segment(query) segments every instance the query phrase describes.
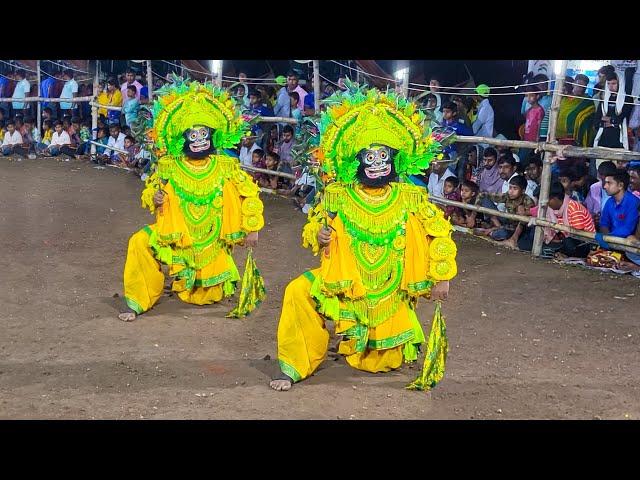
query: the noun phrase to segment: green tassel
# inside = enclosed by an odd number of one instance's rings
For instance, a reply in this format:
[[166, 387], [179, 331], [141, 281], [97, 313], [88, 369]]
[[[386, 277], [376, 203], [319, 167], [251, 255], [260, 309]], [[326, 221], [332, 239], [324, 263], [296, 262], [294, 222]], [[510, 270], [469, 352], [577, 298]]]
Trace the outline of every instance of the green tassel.
[[446, 334], [446, 326], [444, 318], [441, 314], [441, 302], [436, 302], [435, 310], [432, 325], [427, 344], [422, 372], [413, 382], [405, 387], [409, 390], [416, 390], [423, 391], [432, 389], [444, 377], [448, 347], [448, 342]]
[[264, 285], [264, 281], [257, 267], [253, 258], [252, 250], [250, 249], [248, 254], [242, 281], [242, 285], [237, 307], [227, 314], [227, 317], [242, 318], [250, 313], [262, 302], [266, 295], [266, 291]]

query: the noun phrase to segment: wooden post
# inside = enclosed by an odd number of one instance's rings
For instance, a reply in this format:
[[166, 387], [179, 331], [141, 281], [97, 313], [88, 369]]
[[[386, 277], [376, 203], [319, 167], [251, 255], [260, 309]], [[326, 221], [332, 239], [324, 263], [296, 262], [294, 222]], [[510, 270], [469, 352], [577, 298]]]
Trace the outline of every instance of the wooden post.
[[[40, 133], [42, 139], [42, 115], [41, 117], [42, 110], [42, 106], [41, 102], [37, 102], [37, 128]], [[41, 89], [41, 65], [40, 60], [37, 60], [36, 66], [37, 76], [37, 86], [38, 96], [40, 95]]]
[[320, 79], [319, 64], [319, 60], [313, 60], [314, 84], [314, 103], [315, 115], [319, 115], [320, 111]]
[[[100, 60], [96, 60], [94, 81], [93, 86], [93, 95], [96, 102], [99, 94], [99, 78]], [[98, 109], [96, 105], [92, 103], [92, 110], [91, 108], [92, 116], [92, 135], [95, 128], [97, 128], [98, 114]], [[95, 144], [91, 144], [91, 155], [96, 155], [96, 148]], [[97, 133], [96, 136], [97, 139]]]
[[[548, 143], [556, 143], [556, 128], [559, 109], [561, 98], [560, 94], [563, 87], [568, 61], [563, 59], [561, 62], [560, 74], [556, 77], [555, 82], [549, 119], [548, 135], [547, 139]], [[544, 157], [543, 168], [540, 181], [540, 190], [539, 205], [537, 219], [545, 219], [547, 210], [551, 179], [551, 159], [552, 153], [547, 151]], [[532, 250], [532, 255], [538, 257], [541, 255], [544, 238], [543, 228], [539, 225], [535, 230], [534, 240]]]
[[148, 99], [148, 103], [152, 105], [153, 103], [153, 86], [152, 67], [152, 63], [151, 59], [146, 61], [147, 65], [147, 73]]

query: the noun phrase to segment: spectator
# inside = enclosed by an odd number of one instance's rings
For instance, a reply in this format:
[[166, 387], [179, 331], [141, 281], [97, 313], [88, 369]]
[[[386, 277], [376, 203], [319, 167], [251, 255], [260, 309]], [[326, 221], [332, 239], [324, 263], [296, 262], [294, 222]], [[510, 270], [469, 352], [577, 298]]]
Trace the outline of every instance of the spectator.
[[597, 170], [597, 176], [599, 181], [591, 185], [589, 193], [585, 201], [585, 205], [592, 216], [596, 224], [598, 224], [606, 202], [609, 198], [609, 195], [604, 187], [605, 179], [608, 176], [615, 174], [617, 169], [614, 163], [610, 161], [604, 161], [599, 166]]
[[[545, 110], [545, 115], [540, 126], [539, 137], [544, 140], [546, 140], [548, 133], [549, 117], [551, 105], [552, 97], [545, 92], [549, 89], [549, 78], [543, 74], [534, 75], [528, 82], [532, 85], [529, 86], [537, 88], [541, 95], [539, 99], [538, 104]], [[531, 106], [527, 101], [525, 96], [522, 101], [521, 114], [524, 116]]]
[[6, 132], [4, 120], [0, 120], [0, 146], [1, 148], [1, 143], [4, 139], [4, 136]]
[[262, 101], [262, 96], [259, 90], [253, 89], [249, 91], [249, 101], [248, 112], [253, 115], [259, 115], [265, 117], [270, 116], [274, 116], [274, 112]]
[[[252, 166], [255, 168], [266, 169], [267, 167], [265, 161], [265, 153], [262, 149], [257, 149], [252, 152]], [[269, 178], [265, 173], [256, 172], [252, 174], [254, 179], [259, 185], [269, 180]]]
[[253, 162], [252, 161], [252, 155], [254, 151], [259, 149], [259, 146], [255, 142], [255, 137], [244, 137], [241, 144], [242, 145], [239, 154], [239, 159], [241, 164], [251, 166]]
[[[102, 91], [98, 96], [98, 104], [118, 107], [122, 106], [123, 101], [121, 91], [117, 87], [116, 80], [112, 78], [107, 81], [106, 90]], [[97, 113], [107, 118], [107, 121], [112, 123], [119, 122], [120, 118], [120, 111], [114, 110], [108, 110], [105, 108], [100, 108]]]
[[[118, 123], [110, 125], [109, 130], [110, 135], [108, 140], [107, 147], [113, 147], [122, 150], [124, 149], [124, 143], [125, 135], [121, 131], [120, 125]], [[104, 160], [115, 164], [119, 163], [120, 159], [117, 151], [107, 148], [104, 152]]]
[[[54, 91], [56, 80], [52, 75], [48, 75], [41, 81], [40, 88], [40, 96], [44, 98], [54, 98]], [[44, 117], [44, 113], [48, 108], [49, 112], [49, 116], [45, 118], [51, 119], [55, 118], [54, 114], [56, 113], [57, 108], [55, 103], [46, 101], [47, 102], [40, 102], [43, 109], [43, 119]]]
[[[478, 181], [479, 175], [482, 169], [483, 153], [484, 149], [478, 145], [473, 145], [467, 144], [468, 150], [466, 153], [466, 160], [464, 163], [464, 173], [460, 179], [469, 180], [476, 182]], [[461, 150], [458, 154], [459, 159], [463, 154]]]
[[[0, 76], [0, 98], [5, 98], [9, 96], [9, 90], [8, 88], [10, 79], [4, 76]], [[10, 115], [10, 110], [8, 102], [0, 102], [0, 112], [2, 112], [3, 116], [8, 118]]]
[[[71, 126], [68, 132], [71, 140], [71, 144], [69, 150], [78, 155], [83, 155], [86, 153], [88, 145], [87, 141], [82, 139], [81, 132], [82, 134], [82, 128], [87, 128], [81, 126], [79, 117], [73, 117], [71, 120]], [[86, 137], [86, 131], [84, 135]]]
[[291, 151], [294, 145], [294, 131], [292, 125], [284, 125], [282, 139], [277, 145], [273, 152], [266, 152], [269, 153], [277, 153], [281, 160], [288, 162], [293, 165], [293, 160]]
[[594, 120], [595, 124], [599, 127], [594, 142], [594, 146], [629, 149], [627, 127], [627, 123], [630, 116], [633, 105], [633, 101], [630, 97], [625, 95], [625, 87], [624, 76], [620, 76], [615, 72], [606, 74], [606, 83], [603, 101], [599, 103], [599, 108], [596, 109]]
[[446, 100], [441, 92], [440, 86], [441, 86], [440, 80], [433, 75], [430, 80], [429, 85], [430, 94], [435, 98], [436, 102], [434, 109], [435, 118], [438, 123], [442, 122], [443, 118], [443, 107]]
[[[560, 182], [556, 181], [551, 183], [550, 188], [548, 206], [546, 213], [548, 221], [592, 233], [596, 232], [593, 220], [587, 209], [578, 201], [571, 199]], [[591, 249], [590, 244], [548, 227], [544, 227], [544, 241], [542, 253], [544, 257], [551, 257], [558, 252], [571, 257], [586, 258]], [[533, 245], [534, 229], [530, 229], [527, 235], [522, 237], [519, 245], [519, 249], [530, 251]], [[537, 206], [531, 209], [531, 216], [537, 216]]]
[[237, 87], [235, 97], [238, 104], [241, 108], [248, 108], [250, 103], [249, 96], [249, 90], [245, 84], [241, 83]]
[[439, 111], [437, 114], [437, 98], [434, 94], [430, 93], [425, 96], [425, 111], [429, 114], [431, 121], [439, 124], [442, 119], [442, 115]]
[[109, 137], [109, 133], [108, 128], [104, 127], [98, 128], [97, 134], [96, 141], [104, 146], [96, 146], [96, 154], [99, 156], [103, 156], [106, 149], [106, 145], [108, 144]]
[[586, 89], [589, 83], [589, 79], [586, 75], [578, 74], [575, 78], [572, 95], [580, 98], [562, 97], [560, 104], [556, 129], [556, 135], [558, 139], [565, 140], [581, 147], [587, 147], [592, 146], [595, 132], [593, 126], [593, 119], [595, 112], [594, 102], [586, 97]]
[[[529, 156], [528, 163], [525, 169], [525, 177], [530, 181], [536, 183], [536, 189], [540, 188], [540, 177], [542, 172], [543, 164], [542, 160], [539, 154], [532, 152]], [[535, 195], [536, 197], [539, 195]]]
[[48, 119], [42, 122], [43, 130], [42, 138], [41, 143], [36, 145], [36, 152], [40, 151], [47, 147], [51, 142], [52, 136], [54, 131], [53, 126], [53, 122]]
[[545, 114], [544, 108], [539, 105], [539, 101], [541, 96], [538, 90], [535, 86], [529, 86], [525, 91], [527, 92], [525, 97], [530, 107], [526, 112], [525, 117], [525, 125], [523, 138], [525, 141], [538, 142], [540, 138], [540, 127]]
[[604, 97], [604, 93], [606, 85], [606, 79], [607, 75], [615, 73], [615, 68], [611, 65], [605, 65], [598, 70], [598, 81], [594, 87], [594, 92], [592, 97], [594, 101], [596, 112], [600, 107], [600, 103]]
[[126, 135], [124, 139], [124, 149], [128, 153], [117, 152], [118, 161], [121, 166], [129, 168], [136, 168], [137, 164], [136, 155], [138, 154], [139, 148], [135, 143], [135, 139], [131, 135]]
[[307, 93], [303, 88], [298, 85], [299, 79], [298, 75], [295, 72], [291, 71], [287, 75], [287, 86], [280, 89], [274, 111], [275, 111], [275, 116], [290, 118], [291, 116], [291, 103], [289, 93], [296, 91], [299, 95], [299, 104], [304, 104], [304, 98]]
[[[466, 180], [461, 184], [460, 194], [461, 202], [470, 205], [475, 205], [479, 191], [479, 186], [473, 181]], [[454, 212], [451, 217], [451, 222], [455, 225], [462, 226], [468, 228], [474, 228], [476, 225], [477, 212], [460, 209], [459, 212]]]
[[[457, 104], [451, 102], [446, 102], [442, 107], [442, 119], [441, 126], [447, 128], [454, 130], [457, 136], [468, 136], [473, 134], [473, 131], [466, 126], [463, 121], [458, 118]], [[458, 160], [457, 152], [459, 144], [453, 143], [443, 149], [443, 152], [448, 154], [451, 159], [457, 161], [457, 167], [458, 177], [463, 178], [465, 170], [466, 158], [462, 157]]]
[[[484, 84], [480, 84], [475, 90], [477, 94], [475, 97], [479, 104], [477, 117], [472, 126], [474, 134], [475, 135], [483, 137], [492, 137], [494, 128], [494, 111], [489, 101], [489, 96], [490, 90], [488, 86]], [[486, 148], [486, 144], [482, 146]]]
[[21, 150], [23, 155], [28, 155], [35, 152], [36, 146], [41, 141], [40, 134], [39, 130], [35, 124], [35, 119], [32, 117], [26, 117], [24, 124], [24, 134], [22, 134], [23, 143], [21, 147], [16, 147]]
[[464, 96], [456, 94], [451, 96], [451, 101], [456, 104], [457, 108], [457, 115], [458, 119], [462, 120], [469, 129], [469, 130], [473, 131], [471, 122], [468, 113], [469, 113], [469, 109], [466, 102]]
[[[509, 181], [515, 176], [520, 175], [516, 170], [517, 163], [512, 154], [503, 154], [498, 161], [498, 165], [500, 170], [500, 175], [503, 180], [503, 183], [501, 191], [503, 193], [507, 193], [509, 186]], [[527, 184], [525, 193], [535, 201], [535, 190], [538, 185], [534, 182], [525, 178]], [[502, 211], [500, 207], [497, 208]]]
[[279, 138], [278, 125], [274, 124], [270, 128], [269, 133], [263, 142], [263, 149], [267, 152], [275, 152]]
[[[126, 72], [125, 76], [126, 80], [121, 86], [120, 90], [121, 94], [121, 102], [127, 98], [127, 88], [132, 85], [136, 87], [136, 100], [140, 103], [140, 92], [143, 86], [142, 84], [135, 79], [135, 73], [130, 67]], [[122, 106], [122, 103], [119, 105], [117, 106]]]
[[497, 160], [498, 153], [493, 147], [484, 148], [483, 159], [483, 166], [478, 175], [478, 185], [481, 192], [494, 193], [502, 192], [502, 189], [504, 181], [500, 174], [500, 169]]
[[18, 69], [15, 74], [16, 84], [13, 92], [12, 99], [13, 100], [12, 105], [14, 116], [20, 114], [24, 115], [28, 109], [28, 105], [23, 101], [19, 101], [26, 98], [27, 94], [30, 93], [30, 84], [26, 77], [26, 73], [24, 69]]
[[432, 169], [431, 174], [429, 175], [427, 188], [430, 196], [440, 197], [444, 197], [444, 184], [446, 179], [450, 177], [455, 177], [455, 174], [448, 169], [448, 162], [444, 161], [435, 161], [431, 163]]
[[54, 125], [54, 132], [52, 135], [50, 144], [48, 145], [38, 153], [42, 154], [45, 156], [56, 156], [63, 152], [63, 149], [70, 146], [71, 142], [70, 136], [63, 128], [63, 123], [60, 121], [56, 121]]
[[605, 204], [600, 221], [600, 232], [603, 234], [625, 238], [635, 233], [638, 222], [640, 205], [640, 200], [630, 192], [628, 191], [629, 183], [629, 175], [626, 171], [618, 170], [615, 173], [609, 174], [605, 177], [604, 188], [611, 198]]
[[135, 85], [129, 85], [126, 90], [127, 97], [123, 105], [122, 111], [125, 117], [125, 121], [126, 125], [130, 127], [137, 119], [138, 113], [140, 106], [140, 101], [136, 97], [137, 93], [137, 89]]
[[289, 92], [290, 100], [291, 117], [295, 119], [298, 123], [295, 129], [296, 134], [299, 134], [300, 130], [300, 125], [303, 116], [301, 111], [299, 107], [300, 103], [300, 98], [298, 92]]
[[49, 120], [49, 121], [53, 121], [55, 120], [54, 113], [53, 109], [50, 107], [45, 107], [43, 110], [42, 116], [42, 120], [44, 121]]
[[632, 193], [638, 197], [640, 197], [640, 165], [634, 165], [629, 167], [628, 171], [630, 179], [629, 189]]
[[[489, 206], [496, 203], [505, 205], [505, 211], [510, 214], [529, 215], [531, 209], [535, 204], [532, 198], [524, 192], [527, 187], [527, 181], [523, 176], [515, 175], [509, 180], [507, 193], [491, 194], [481, 192], [478, 196], [478, 200], [482, 200]], [[492, 217], [494, 224], [499, 223], [499, 225], [489, 229], [476, 229], [476, 233], [488, 235], [493, 239], [499, 241], [504, 241], [504, 244], [512, 248], [517, 248], [521, 235], [526, 237], [529, 227], [516, 220]]]
[[316, 193], [316, 179], [310, 172], [308, 167], [305, 167], [302, 171], [300, 177], [296, 179], [293, 186], [289, 189], [280, 189], [277, 193], [288, 196], [293, 196], [293, 201], [296, 208], [301, 209], [303, 213], [307, 213], [312, 203]]
[[26, 131], [23, 120], [23, 116], [16, 116], [15, 121], [15, 129], [23, 136], [25, 135]]
[[[74, 72], [70, 69], [66, 69], [63, 73], [63, 78], [65, 82], [59, 98], [74, 98], [78, 96], [78, 85], [74, 78]], [[60, 110], [63, 117], [67, 115], [70, 116], [74, 116], [77, 105], [72, 102], [60, 102]]]
[[6, 156], [14, 154], [16, 148], [22, 145], [23, 141], [22, 136], [19, 131], [16, 130], [15, 122], [9, 121], [7, 124], [7, 131], [4, 135], [2, 146], [2, 154]]
[[[443, 189], [443, 195], [445, 199], [456, 201], [461, 201], [461, 197], [460, 192], [458, 188], [459, 184], [458, 178], [454, 176], [451, 176], [445, 179]], [[460, 215], [462, 211], [459, 207], [450, 206], [446, 206], [444, 210], [445, 218], [449, 219], [454, 215]]]

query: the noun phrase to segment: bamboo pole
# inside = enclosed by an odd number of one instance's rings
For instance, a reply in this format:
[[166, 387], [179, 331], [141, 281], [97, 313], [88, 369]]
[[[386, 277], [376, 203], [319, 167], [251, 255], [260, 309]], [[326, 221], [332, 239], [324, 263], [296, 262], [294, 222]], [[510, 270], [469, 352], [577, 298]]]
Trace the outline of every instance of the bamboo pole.
[[625, 161], [629, 161], [640, 160], [640, 152], [635, 152], [627, 151], [605, 147], [579, 147], [568, 145], [551, 144], [547, 142], [535, 142], [519, 140], [506, 140], [486, 137], [472, 136], [456, 136], [456, 143], [484, 143], [492, 145], [520, 148], [534, 148], [540, 150], [559, 152], [566, 158], [596, 158]]
[[122, 107], [113, 106], [99, 103], [91, 100], [90, 105], [100, 108], [103, 108], [108, 110], [121, 111], [122, 109]]
[[[467, 210], [469, 210], [509, 219], [525, 223], [529, 225], [547, 227], [576, 236], [595, 241], [595, 234], [561, 224], [549, 222], [548, 220], [534, 217], [507, 213], [476, 205], [472, 205], [443, 198], [432, 196], [428, 198], [434, 203], [457, 207]], [[607, 235], [603, 235], [603, 240], [610, 244], [615, 245], [621, 250], [633, 253], [640, 253], [640, 243], [624, 238]]]
[[127, 154], [129, 153], [125, 150], [121, 149], [114, 146], [108, 146], [92, 140], [89, 140], [89, 144], [90, 143], [94, 146], [98, 146], [105, 147], [105, 149], [111, 150], [115, 151], [119, 153]]
[[320, 110], [320, 79], [319, 64], [319, 60], [313, 60], [314, 85], [314, 105], [315, 115], [319, 114]]
[[[47, 98], [38, 96], [36, 97], [31, 97], [21, 98], [19, 102], [26, 102], [28, 103], [44, 101], [60, 103], [58, 102], [73, 102], [77, 103], [81, 102], [90, 101], [94, 98], [90, 96], [81, 97], [65, 98]], [[14, 101], [17, 99], [7, 98], [0, 98], [0, 102], [5, 102]]]
[[146, 61], [147, 65], [147, 75], [148, 97], [148, 103], [152, 105], [153, 105], [153, 84], [152, 67], [152, 63], [151, 59]]
[[[96, 102], [99, 94], [99, 74], [100, 60], [96, 60], [94, 81], [93, 84], [93, 95]], [[92, 129], [92, 133], [97, 130], [98, 113], [98, 109], [95, 104], [91, 103]], [[93, 144], [91, 144], [91, 155], [96, 155], [96, 146]]]
[[[37, 104], [37, 129], [42, 137], [42, 120], [41, 116], [42, 112], [42, 105], [39, 101]], [[40, 60], [36, 60], [37, 80], [37, 89], [39, 95], [41, 91], [41, 65]]]
[[255, 172], [267, 174], [267, 175], [278, 176], [294, 180], [296, 179], [295, 175], [284, 172], [279, 172], [255, 167], [241, 164], [239, 168], [250, 171]]
[[[561, 94], [564, 83], [568, 60], [561, 60], [560, 75], [556, 76], [549, 119], [548, 134], [548, 141], [551, 145], [556, 143], [556, 127], [561, 99], [560, 92]], [[546, 151], [540, 181], [540, 192], [537, 218], [542, 219], [546, 218], [551, 180], [551, 159], [552, 155], [550, 151]], [[541, 255], [544, 238], [544, 231], [542, 227], [538, 226], [535, 231], [532, 252], [533, 256], [538, 257]]]
[[298, 121], [292, 118], [284, 117], [265, 117], [259, 116], [257, 117], [259, 121], [259, 122], [274, 123], [283, 123], [296, 124], [299, 122]]

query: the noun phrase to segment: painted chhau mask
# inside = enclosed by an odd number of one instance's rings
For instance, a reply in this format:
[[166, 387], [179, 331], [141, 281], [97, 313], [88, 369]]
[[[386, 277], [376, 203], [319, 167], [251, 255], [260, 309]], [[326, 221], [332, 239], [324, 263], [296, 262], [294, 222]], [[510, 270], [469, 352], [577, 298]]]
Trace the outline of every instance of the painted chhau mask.
[[183, 149], [184, 154], [188, 157], [196, 159], [204, 158], [213, 153], [214, 153], [214, 147], [211, 140], [212, 135], [212, 131], [209, 127], [203, 126], [194, 126], [194, 127], [185, 131], [184, 134], [185, 141]]
[[359, 162], [357, 173], [357, 178], [363, 185], [370, 186], [381, 186], [393, 181], [396, 177], [396, 173], [394, 163], [395, 150], [383, 145], [373, 145], [366, 149], [362, 149], [357, 155]]

